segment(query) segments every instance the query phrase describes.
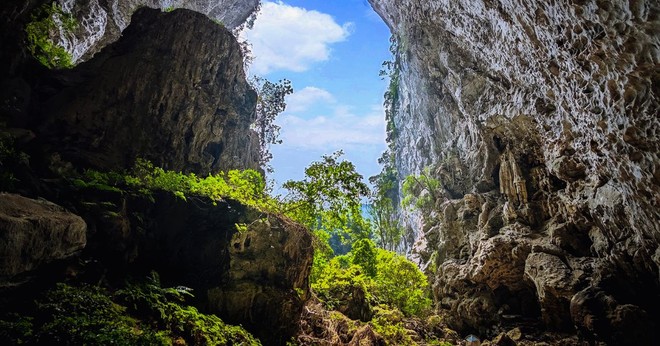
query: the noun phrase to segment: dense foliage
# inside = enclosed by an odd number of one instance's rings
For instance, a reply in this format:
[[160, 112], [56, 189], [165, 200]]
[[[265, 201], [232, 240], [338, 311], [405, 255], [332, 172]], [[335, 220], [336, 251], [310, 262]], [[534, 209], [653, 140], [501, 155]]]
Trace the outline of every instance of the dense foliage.
[[156, 167], [149, 161], [138, 159], [130, 172], [100, 172], [93, 170], [86, 170], [82, 177], [74, 180], [74, 184], [80, 187], [92, 187], [100, 189], [121, 191], [122, 187], [129, 187], [140, 191], [145, 194], [150, 194], [152, 190], [163, 190], [168, 191], [184, 199], [188, 196], [205, 196], [217, 201], [227, 198], [236, 200], [246, 205], [265, 210], [271, 210], [278, 207], [275, 201], [269, 197], [266, 184], [261, 174], [253, 170], [231, 170], [225, 173], [212, 174], [204, 178], [198, 176], [193, 173], [186, 174], [179, 172], [171, 171]]
[[32, 21], [28, 23], [25, 29], [27, 37], [27, 46], [30, 52], [40, 63], [49, 68], [69, 68], [73, 66], [72, 57], [64, 48], [56, 44], [52, 38], [61, 28], [66, 31], [71, 31], [75, 29], [78, 24], [75, 18], [70, 13], [65, 13], [57, 2], [53, 2], [50, 4], [46, 4], [38, 8], [32, 15]]
[[363, 216], [361, 210], [361, 198], [368, 196], [369, 190], [361, 175], [356, 172], [355, 167], [351, 162], [340, 159], [344, 152], [338, 151], [331, 155], [324, 155], [321, 161], [314, 162], [305, 169], [305, 178], [300, 181], [287, 181], [283, 186], [290, 192], [286, 200], [288, 215], [313, 230], [322, 229], [330, 233], [338, 233], [348, 239], [357, 240], [369, 236], [369, 223]]
[[189, 289], [183, 287], [173, 288], [162, 288], [155, 273], [145, 282], [130, 285], [113, 293], [103, 288], [89, 285], [72, 286], [61, 283], [47, 293], [21, 314], [11, 313], [0, 317], [0, 340], [1, 344], [46, 345], [199, 345], [260, 345], [260, 342], [240, 327], [227, 325], [216, 316], [199, 313], [196, 308], [185, 305], [185, 296], [191, 296]]
[[[305, 179], [298, 181], [289, 181], [284, 185], [290, 192], [282, 201], [268, 196], [268, 189], [261, 175], [254, 171], [232, 171], [202, 178], [193, 175], [163, 170], [144, 160], [138, 160], [134, 168], [122, 174], [86, 171], [83, 177], [74, 182], [79, 186], [120, 190], [125, 187], [148, 193], [154, 189], [165, 190], [185, 199], [195, 195], [207, 196], [215, 200], [231, 198], [264, 210], [283, 214], [307, 226], [316, 235], [314, 260], [310, 280], [312, 290], [325, 307], [372, 324], [377, 332], [394, 344], [412, 344], [401, 319], [392, 320], [392, 316], [412, 317], [430, 314], [431, 303], [429, 296], [427, 278], [416, 265], [400, 255], [382, 248], [394, 248], [398, 235], [376, 231], [380, 248], [373, 242], [372, 225], [365, 217], [361, 208], [363, 198], [368, 197], [369, 191], [352, 163], [341, 159], [340, 151], [311, 164], [305, 171]], [[115, 293], [113, 299], [134, 315], [147, 311], [150, 316], [161, 316], [155, 327], [168, 330], [183, 330], [176, 322], [168, 320], [169, 316], [186, 319], [199, 313], [191, 308], [178, 311], [173, 300], [186, 295], [186, 291], [164, 290], [157, 285], [130, 286]], [[212, 317], [199, 317], [195, 322], [199, 331], [191, 330], [179, 333], [186, 338], [210, 343], [207, 329], [219, 322]], [[337, 255], [330, 245], [330, 238], [340, 235], [351, 251], [344, 255]], [[389, 185], [381, 184], [381, 190], [374, 191], [381, 200], [389, 201], [394, 184], [390, 176], [385, 178], [390, 180]], [[379, 211], [383, 216], [395, 220], [389, 209], [382, 207]], [[383, 220], [375, 220], [377, 229], [385, 224]], [[163, 302], [162, 296], [170, 300]]]
[[372, 306], [382, 304], [390, 308], [399, 310], [407, 316], [413, 316], [427, 312], [431, 305], [427, 290], [428, 282], [426, 277], [416, 265], [402, 256], [390, 251], [377, 249], [371, 240], [366, 239], [354, 244], [352, 251], [345, 256], [338, 256], [330, 260], [322, 270], [317, 281], [312, 284], [312, 288], [317, 294], [331, 309], [340, 305], [342, 301], [351, 300], [357, 289], [365, 296], [364, 304]]

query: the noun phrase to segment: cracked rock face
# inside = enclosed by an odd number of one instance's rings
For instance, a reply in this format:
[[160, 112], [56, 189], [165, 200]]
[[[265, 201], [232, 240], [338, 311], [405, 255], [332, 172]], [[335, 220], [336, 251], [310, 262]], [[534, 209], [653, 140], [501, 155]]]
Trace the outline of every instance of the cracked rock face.
[[449, 197], [415, 234], [424, 245], [415, 250], [437, 271], [434, 288], [440, 307], [448, 309], [457, 327], [478, 329], [513, 316], [535, 316], [554, 329], [577, 330], [590, 337], [615, 343], [647, 342], [660, 324], [656, 316], [660, 305], [660, 249], [660, 158], [658, 90], [660, 47], [659, 3], [651, 0], [615, 1], [430, 0], [369, 0], [398, 38], [401, 73], [395, 144], [397, 167], [402, 176], [419, 172], [424, 166], [433, 166]]
[[70, 70], [56, 72], [53, 78], [59, 82], [55, 95], [47, 95], [46, 100], [39, 110], [46, 113], [45, 120], [38, 125], [37, 136], [64, 160], [80, 166], [108, 170], [120, 170], [131, 166], [135, 158], [145, 158], [166, 169], [196, 173], [204, 175], [232, 169], [259, 169], [259, 148], [257, 134], [249, 128], [255, 119], [256, 93], [246, 81], [240, 47], [231, 33], [201, 14], [186, 10], [178, 10], [168, 13], [144, 8], [137, 12], [120, 40], [104, 49], [92, 59]]
[[73, 14], [80, 24], [74, 32], [67, 32], [61, 31], [58, 36], [58, 43], [72, 54], [74, 62], [88, 59], [104, 47], [118, 39], [125, 28], [130, 24], [132, 15], [138, 8], [145, 7], [166, 10], [183, 8], [195, 11], [206, 15], [218, 21], [231, 31], [245, 22], [257, 8], [259, 1], [255, 0], [88, 0], [84, 1], [76, 0], [58, 0], [64, 11]]

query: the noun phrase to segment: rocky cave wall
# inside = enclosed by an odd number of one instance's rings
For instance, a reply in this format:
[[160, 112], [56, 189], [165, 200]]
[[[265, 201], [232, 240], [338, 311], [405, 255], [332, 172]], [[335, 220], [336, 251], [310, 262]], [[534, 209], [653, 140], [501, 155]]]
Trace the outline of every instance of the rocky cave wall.
[[231, 169], [259, 169], [259, 147], [257, 134], [249, 128], [255, 120], [256, 93], [246, 81], [240, 47], [231, 33], [202, 14], [182, 10], [166, 13], [157, 10], [141, 9], [133, 16], [137, 23], [128, 27], [119, 41], [105, 48], [91, 60], [69, 71], [62, 71], [56, 77], [65, 87], [44, 99], [46, 119], [39, 124], [39, 132], [47, 144], [59, 146], [57, 150], [65, 160], [86, 162], [97, 168], [110, 169], [129, 166], [136, 157], [142, 157], [168, 169], [206, 174]]
[[92, 59], [69, 70], [51, 71], [39, 65], [27, 55], [24, 49], [7, 44], [4, 58], [10, 61], [3, 70], [6, 76], [2, 81], [2, 105], [0, 116], [8, 127], [28, 133], [26, 139], [44, 153], [39, 158], [48, 169], [65, 170], [69, 161], [77, 168], [93, 168], [107, 170], [120, 170], [130, 167], [137, 157], [145, 158], [164, 168], [201, 174], [233, 169], [260, 169], [260, 161], [258, 134], [250, 129], [256, 118], [256, 93], [246, 81], [240, 45], [227, 29], [213, 22], [203, 14], [182, 10], [165, 13], [158, 10], [140, 9], [134, 17], [138, 22], [125, 30], [120, 40], [105, 48]]
[[548, 327], [569, 331], [575, 328], [584, 335], [616, 343], [650, 340], [658, 324], [660, 281], [660, 183], [658, 93], [660, 38], [659, 3], [653, 0], [613, 1], [431, 0], [369, 0], [398, 39], [401, 68], [398, 111], [394, 119], [396, 130], [394, 142], [397, 168], [401, 177], [418, 172], [425, 166], [433, 166], [446, 194], [413, 234], [418, 240], [414, 249], [433, 276], [435, 298], [440, 307], [449, 311], [453, 326], [465, 330], [486, 330], [488, 325], [527, 316], [539, 316]]
[[64, 11], [73, 14], [80, 24], [77, 29], [72, 32], [61, 30], [58, 34], [58, 43], [72, 54], [74, 62], [88, 59], [101, 49], [119, 38], [123, 30], [130, 24], [132, 15], [138, 8], [145, 7], [165, 10], [183, 8], [204, 14], [218, 21], [231, 31], [242, 25], [258, 7], [259, 0], [88, 0], [84, 1], [76, 0], [58, 0]]
[[[246, 81], [240, 45], [229, 31], [198, 12], [183, 10], [168, 12], [146, 8], [138, 9], [119, 40], [104, 48], [91, 59], [69, 70], [50, 71], [31, 58], [24, 47], [24, 28], [31, 11], [46, 1], [9, 0], [0, 4], [0, 14], [4, 15], [0, 35], [0, 133], [2, 155], [13, 149], [22, 162], [11, 168], [9, 160], [0, 162], [1, 183], [0, 204], [0, 307], [22, 304], [56, 281], [84, 281], [122, 285], [130, 274], [141, 278], [153, 269], [159, 272], [165, 285], [183, 285], [194, 288], [197, 306], [231, 323], [242, 324], [267, 344], [283, 344], [295, 333], [304, 302], [310, 297], [308, 279], [313, 257], [311, 233], [291, 220], [246, 207], [234, 201], [212, 201], [202, 196], [190, 196], [185, 200], [164, 191], [143, 191], [124, 186], [119, 190], [108, 187], [72, 183], [85, 169], [118, 170], [129, 168], [137, 157], [147, 158], [159, 167], [203, 174], [231, 169], [260, 169], [258, 136], [249, 126], [255, 121], [256, 94]], [[236, 228], [241, 222], [248, 227], [240, 233]]]

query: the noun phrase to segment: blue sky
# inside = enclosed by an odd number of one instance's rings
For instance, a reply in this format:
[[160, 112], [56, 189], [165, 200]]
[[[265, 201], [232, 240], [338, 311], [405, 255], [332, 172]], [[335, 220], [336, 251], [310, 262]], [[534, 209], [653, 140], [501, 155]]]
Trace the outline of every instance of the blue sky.
[[387, 84], [378, 75], [382, 62], [389, 59], [389, 30], [365, 0], [309, 0], [299, 1], [264, 2], [253, 29], [242, 34], [252, 45], [252, 51], [255, 59], [250, 68], [250, 74], [261, 76], [273, 81], [285, 78], [291, 80], [295, 93], [287, 98], [287, 109], [275, 122], [282, 127], [281, 134], [282, 144], [272, 146], [273, 159], [271, 163], [275, 171], [270, 177], [279, 185], [290, 179], [301, 179], [304, 175], [304, 168], [324, 154], [330, 154], [342, 148], [346, 158], [355, 164], [359, 173], [366, 178], [380, 172], [377, 159], [385, 148], [385, 129], [382, 97]]

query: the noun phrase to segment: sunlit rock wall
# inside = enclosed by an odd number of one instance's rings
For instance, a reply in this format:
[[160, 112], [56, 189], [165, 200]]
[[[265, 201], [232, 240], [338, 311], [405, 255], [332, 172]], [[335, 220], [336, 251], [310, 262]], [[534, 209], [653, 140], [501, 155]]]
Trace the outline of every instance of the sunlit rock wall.
[[64, 12], [74, 14], [80, 26], [73, 32], [67, 32], [63, 30], [58, 34], [59, 44], [67, 49], [72, 55], [75, 62], [87, 59], [106, 45], [117, 40], [121, 33], [130, 23], [131, 16], [136, 9], [143, 7], [158, 8], [164, 10], [180, 8], [188, 9], [205, 14], [221, 23], [230, 30], [235, 29], [246, 21], [258, 6], [259, 0], [84, 0], [58, 0]]
[[420, 245], [416, 250], [435, 277], [434, 292], [440, 307], [449, 311], [457, 328], [486, 330], [488, 325], [527, 316], [538, 316], [548, 327], [571, 330], [614, 343], [646, 342], [658, 325], [660, 243], [660, 182], [658, 94], [660, 39], [659, 2], [651, 0], [611, 1], [435, 0], [369, 0], [398, 38], [402, 65], [395, 142], [397, 166], [402, 177], [431, 164], [444, 185], [446, 198], [415, 232]]

